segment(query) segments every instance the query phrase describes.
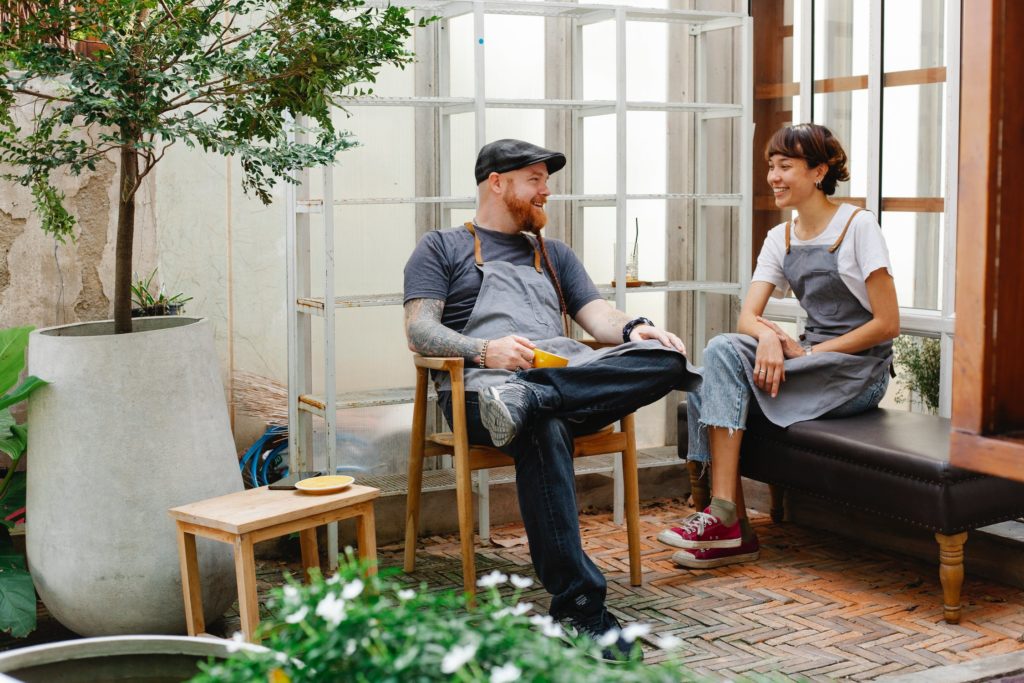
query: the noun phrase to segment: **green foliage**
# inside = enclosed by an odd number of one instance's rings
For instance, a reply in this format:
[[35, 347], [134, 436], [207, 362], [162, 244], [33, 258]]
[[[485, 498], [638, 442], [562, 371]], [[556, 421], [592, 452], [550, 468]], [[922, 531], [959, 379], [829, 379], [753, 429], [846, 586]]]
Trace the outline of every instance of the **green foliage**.
[[[366, 8], [362, 0], [104, 0], [100, 2], [37, 2], [15, 20], [0, 24], [0, 167], [6, 169], [0, 176], [30, 188], [45, 230], [60, 239], [73, 234], [74, 219], [63, 207], [64, 196], [52, 185], [51, 178], [92, 170], [109, 154], [135, 153], [138, 160], [138, 176], [122, 176], [121, 204], [131, 204], [141, 183], [173, 143], [239, 158], [243, 172], [243, 188], [268, 204], [276, 181], [298, 169], [331, 164], [339, 152], [355, 144], [348, 133], [334, 128], [330, 106], [343, 104], [346, 97], [370, 94], [378, 72], [385, 64], [403, 67], [413, 59], [405, 45], [416, 25], [399, 7]], [[318, 124], [308, 142], [289, 142], [288, 135], [298, 129], [290, 122], [303, 114]], [[76, 52], [68, 39], [99, 39], [105, 46], [88, 54]], [[127, 280], [115, 293], [115, 316], [129, 297]], [[124, 273], [130, 271], [130, 249], [118, 247], [117, 256]], [[13, 112], [17, 106], [30, 118], [30, 128], [22, 131]]]
[[13, 460], [7, 476], [0, 484], [0, 499], [4, 496], [12, 474], [27, 446], [27, 432], [23, 426], [16, 425], [8, 407], [25, 399], [46, 382], [34, 376], [29, 376], [13, 390], [8, 392], [17, 382], [25, 366], [25, 352], [32, 327], [24, 326], [0, 330], [0, 395], [0, 451], [5, 453]]
[[0, 540], [0, 630], [8, 632], [15, 637], [25, 637], [37, 627], [36, 595], [31, 577], [26, 567], [24, 556], [15, 550], [8, 535], [4, 533]]
[[902, 335], [894, 340], [893, 347], [901, 389], [897, 396], [897, 401], [901, 403], [909, 402], [912, 393], [919, 395], [928, 409], [934, 413], [938, 408], [939, 402], [941, 349], [939, 340], [928, 338], [919, 338]]
[[193, 299], [179, 292], [169, 297], [165, 294], [162, 286], [158, 291], [154, 291], [153, 280], [156, 274], [156, 268], [144, 279], [136, 275], [131, 285], [133, 306], [141, 309], [147, 316], [150, 311], [159, 310], [161, 315], [171, 313], [171, 308], [177, 313], [183, 312], [183, 305]]
[[[493, 681], [556, 681], [591, 683], [602, 681], [694, 681], [676, 660], [653, 666], [635, 662], [610, 664], [594, 659], [599, 647], [587, 639], [571, 647], [559, 636], [560, 628], [547, 617], [527, 616], [532, 606], [518, 602], [523, 589], [518, 587], [502, 598], [498, 586], [510, 577], [491, 575], [481, 580], [486, 586], [473, 606], [454, 592], [430, 593], [422, 585], [419, 591], [405, 588], [392, 578], [366, 577], [366, 566], [349, 555], [335, 576], [325, 581], [317, 574], [309, 587], [291, 583], [275, 591], [269, 619], [261, 623], [262, 644], [270, 649], [269, 653], [236, 652], [228, 661], [207, 664], [192, 683], [271, 681]], [[529, 582], [521, 577], [512, 577], [519, 587]]]

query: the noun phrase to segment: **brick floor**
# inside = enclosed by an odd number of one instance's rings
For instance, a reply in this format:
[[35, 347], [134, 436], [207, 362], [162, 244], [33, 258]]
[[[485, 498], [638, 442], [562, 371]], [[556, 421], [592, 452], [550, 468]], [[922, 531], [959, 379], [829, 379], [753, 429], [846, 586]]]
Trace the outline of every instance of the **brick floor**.
[[[886, 674], [905, 673], [1024, 649], [1024, 591], [968, 576], [963, 587], [964, 606], [961, 624], [953, 626], [943, 621], [937, 565], [865, 547], [791, 524], [774, 524], [763, 514], [752, 518], [761, 542], [761, 559], [756, 563], [703, 571], [679, 569], [669, 560], [673, 550], [653, 540], [659, 530], [676, 522], [686, 509], [681, 502], [662, 500], [641, 509], [644, 586], [629, 586], [625, 533], [606, 513], [581, 516], [585, 546], [609, 580], [608, 605], [621, 619], [652, 623], [654, 632], [644, 640], [649, 662], [668, 656], [650, 644], [660, 635], [672, 634], [685, 641], [679, 653], [694, 671], [739, 680], [870, 680]], [[457, 535], [422, 538], [416, 573], [403, 579], [414, 585], [425, 581], [431, 591], [461, 587], [461, 566]], [[477, 547], [478, 575], [494, 569], [533, 576], [522, 526], [511, 524], [493, 528], [491, 545]], [[279, 582], [283, 571], [298, 572], [298, 560], [260, 560], [258, 574], [261, 594]], [[71, 637], [40, 607], [40, 630], [28, 641], [0, 640], [0, 648]], [[383, 567], [401, 566], [402, 548], [395, 545], [379, 548], [379, 560]], [[237, 613], [233, 612], [211, 626], [211, 631], [225, 636], [238, 628]], [[546, 607], [547, 595], [541, 588], [533, 588], [524, 599]]]

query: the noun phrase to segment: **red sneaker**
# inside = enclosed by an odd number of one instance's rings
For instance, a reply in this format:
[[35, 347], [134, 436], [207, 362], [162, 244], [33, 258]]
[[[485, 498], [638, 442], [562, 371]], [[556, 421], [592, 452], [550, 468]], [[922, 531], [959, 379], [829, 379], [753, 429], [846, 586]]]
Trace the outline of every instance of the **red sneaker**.
[[665, 544], [686, 549], [730, 548], [738, 548], [742, 542], [740, 525], [738, 519], [734, 524], [727, 526], [709, 512], [710, 507], [701, 512], [697, 512], [691, 515], [684, 520], [681, 527], [670, 528], [659, 533], [657, 539]]
[[673, 554], [671, 559], [679, 566], [696, 569], [710, 569], [729, 565], [756, 561], [759, 556], [759, 540], [755, 537], [735, 548], [717, 548], [682, 550]]

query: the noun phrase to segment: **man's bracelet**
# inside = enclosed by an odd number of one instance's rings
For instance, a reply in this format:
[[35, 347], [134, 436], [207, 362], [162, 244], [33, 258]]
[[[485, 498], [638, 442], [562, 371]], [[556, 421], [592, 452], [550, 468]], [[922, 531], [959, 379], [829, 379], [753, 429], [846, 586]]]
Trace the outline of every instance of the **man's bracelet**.
[[629, 343], [631, 334], [636, 327], [640, 325], [647, 325], [654, 326], [654, 323], [650, 319], [641, 316], [633, 319], [630, 321], [623, 327], [622, 332], [623, 343]]
[[489, 340], [484, 340], [482, 344], [481, 350], [479, 356], [479, 368], [486, 368], [486, 356]]

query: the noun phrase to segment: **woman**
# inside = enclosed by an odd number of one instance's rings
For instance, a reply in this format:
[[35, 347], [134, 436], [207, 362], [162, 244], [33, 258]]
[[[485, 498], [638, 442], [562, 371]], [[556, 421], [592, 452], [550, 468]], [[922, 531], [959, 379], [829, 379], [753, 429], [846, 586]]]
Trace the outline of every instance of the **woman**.
[[[795, 218], [772, 229], [764, 242], [738, 322], [738, 333], [720, 335], [711, 340], [704, 353], [704, 381], [699, 391], [688, 394], [689, 460], [711, 464], [711, 505], [657, 536], [661, 542], [684, 549], [672, 556], [681, 567], [704, 568], [757, 560], [759, 545], [746, 517], [739, 471], [740, 447], [750, 408], [759, 410], [773, 423], [783, 427], [803, 420], [852, 416], [877, 406], [889, 383], [892, 339], [899, 334], [899, 312], [887, 248], [878, 223], [869, 212], [830, 200], [838, 182], [848, 180], [847, 155], [829, 129], [813, 123], [780, 128], [767, 145], [768, 179], [778, 208], [796, 210]], [[762, 316], [769, 296], [784, 297], [791, 288], [807, 314], [805, 333], [798, 341]]]

